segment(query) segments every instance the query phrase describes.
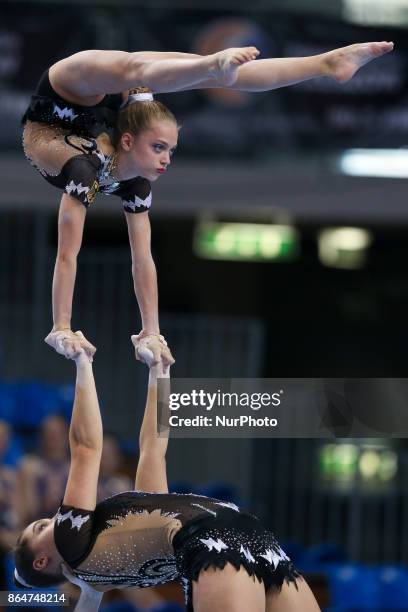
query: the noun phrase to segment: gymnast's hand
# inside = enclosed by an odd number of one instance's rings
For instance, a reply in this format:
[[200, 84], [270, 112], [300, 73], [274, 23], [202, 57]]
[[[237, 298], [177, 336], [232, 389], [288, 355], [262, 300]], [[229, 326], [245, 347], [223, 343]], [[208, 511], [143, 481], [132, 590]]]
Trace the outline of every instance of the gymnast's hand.
[[143, 331], [141, 334], [130, 336], [135, 349], [135, 353], [136, 359], [148, 364], [149, 368], [158, 365], [160, 362], [164, 371], [175, 362], [166, 341], [163, 336], [156, 334], [143, 335]]
[[[74, 332], [70, 329], [56, 330], [52, 329], [44, 341], [56, 351], [68, 359], [73, 359], [72, 354], [72, 350], [77, 351], [79, 346], [84, 350], [89, 360], [91, 362], [96, 351], [96, 349], [93, 344], [90, 343], [80, 331]], [[70, 346], [68, 353], [65, 345]]]
[[51, 331], [45, 339], [45, 342], [60, 354], [65, 356], [68, 359], [77, 359], [81, 353], [84, 353], [91, 363], [93, 360], [93, 356], [96, 351], [96, 349], [84, 336], [81, 331], [74, 332], [69, 329], [65, 330], [61, 330]]

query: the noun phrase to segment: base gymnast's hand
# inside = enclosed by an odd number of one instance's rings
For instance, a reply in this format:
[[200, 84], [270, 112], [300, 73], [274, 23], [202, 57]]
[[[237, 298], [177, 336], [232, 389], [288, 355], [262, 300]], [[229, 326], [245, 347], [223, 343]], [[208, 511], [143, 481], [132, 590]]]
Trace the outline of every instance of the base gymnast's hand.
[[134, 346], [136, 359], [145, 363], [150, 367], [157, 366], [160, 362], [162, 365], [163, 371], [173, 364], [175, 361], [167, 345], [167, 343], [163, 336], [155, 334], [145, 335], [140, 334], [138, 335], [132, 335], [131, 339]]
[[64, 330], [52, 330], [44, 340], [50, 346], [57, 352], [69, 359], [75, 359], [82, 350], [86, 355], [90, 362], [92, 362], [96, 349], [84, 336], [81, 331], [74, 332], [69, 329]]

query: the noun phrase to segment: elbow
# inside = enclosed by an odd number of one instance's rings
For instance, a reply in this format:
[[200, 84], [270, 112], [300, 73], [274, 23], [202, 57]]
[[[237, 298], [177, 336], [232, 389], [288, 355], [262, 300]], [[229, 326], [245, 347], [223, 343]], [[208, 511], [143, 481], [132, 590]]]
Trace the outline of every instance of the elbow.
[[140, 258], [132, 258], [132, 274], [134, 277], [141, 274], [145, 271], [150, 269], [155, 270], [155, 266], [154, 261], [150, 253], [149, 254]]
[[154, 440], [150, 439], [150, 440], [140, 444], [139, 451], [139, 461], [142, 461], [149, 465], [155, 465], [159, 460], [165, 467], [166, 463], [167, 441], [159, 440]]
[[102, 451], [102, 443], [97, 442], [91, 438], [87, 439], [82, 436], [80, 440], [71, 435], [69, 440], [70, 446], [71, 456], [75, 456], [83, 459], [84, 461], [91, 456], [93, 457], [101, 455]]
[[56, 264], [65, 268], [69, 268], [76, 267], [77, 261], [77, 254], [67, 250], [59, 250], [57, 256], [56, 260]]

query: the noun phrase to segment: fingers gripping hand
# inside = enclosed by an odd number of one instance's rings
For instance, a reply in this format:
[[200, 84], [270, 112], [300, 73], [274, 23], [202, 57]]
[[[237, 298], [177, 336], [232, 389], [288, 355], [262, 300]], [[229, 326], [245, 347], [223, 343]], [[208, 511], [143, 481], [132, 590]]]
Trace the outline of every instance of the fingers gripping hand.
[[145, 363], [150, 367], [157, 366], [160, 362], [162, 365], [163, 371], [173, 364], [174, 360], [163, 336], [159, 335], [153, 335], [141, 336], [140, 334], [130, 337], [135, 348], [136, 359]]
[[63, 343], [65, 339], [69, 338], [70, 334], [70, 330], [66, 330], [62, 331], [52, 331], [48, 334], [44, 340], [53, 349], [60, 354], [64, 354], [65, 350], [64, 351]]
[[86, 354], [87, 358], [92, 361], [96, 348], [90, 343], [86, 339], [80, 330], [75, 333], [68, 329], [69, 330], [51, 331], [45, 339], [45, 342], [55, 350], [55, 351], [69, 359], [75, 360], [81, 356], [81, 354]]
[[96, 351], [96, 347], [87, 340], [81, 331], [74, 332], [76, 333], [74, 334], [78, 336], [80, 343], [80, 345], [83, 349], [88, 357], [90, 362], [94, 361], [93, 360], [93, 357]]

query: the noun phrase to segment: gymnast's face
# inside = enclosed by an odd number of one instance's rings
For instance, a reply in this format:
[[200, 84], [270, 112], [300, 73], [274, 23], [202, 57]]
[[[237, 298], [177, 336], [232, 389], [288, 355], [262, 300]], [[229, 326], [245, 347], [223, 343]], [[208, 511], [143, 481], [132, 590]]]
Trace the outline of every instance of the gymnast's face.
[[135, 135], [128, 133], [123, 134], [121, 140], [121, 148], [119, 152], [118, 163], [118, 172], [120, 179], [125, 180], [137, 176], [141, 176], [151, 181], [155, 181], [164, 173], [171, 162], [171, 158], [177, 146], [178, 140], [178, 128], [176, 124], [171, 121], [154, 122], [149, 128], [142, 130], [139, 134]]
[[54, 518], [45, 518], [33, 522], [27, 526], [23, 532], [22, 537], [29, 545], [34, 550], [48, 545], [50, 539], [53, 539], [53, 534]]

